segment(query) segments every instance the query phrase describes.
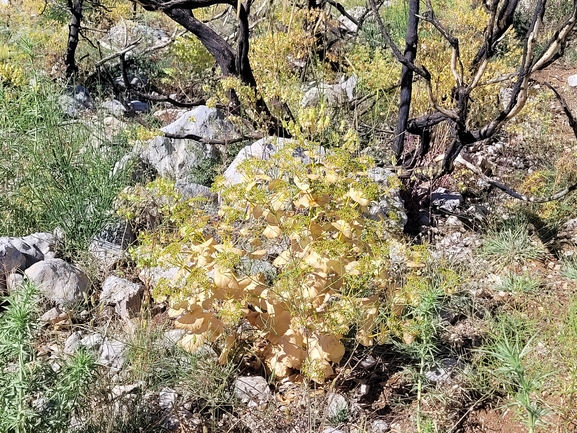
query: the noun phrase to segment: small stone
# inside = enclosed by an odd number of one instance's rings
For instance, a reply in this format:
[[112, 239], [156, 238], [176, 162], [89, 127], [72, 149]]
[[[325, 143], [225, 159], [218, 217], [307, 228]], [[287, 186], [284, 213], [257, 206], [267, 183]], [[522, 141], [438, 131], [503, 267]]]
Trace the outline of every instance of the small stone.
[[126, 359], [125, 356], [125, 344], [117, 340], [105, 339], [101, 347], [99, 356], [98, 363], [105, 366], [110, 367], [112, 373], [118, 372], [123, 366]]
[[448, 226], [461, 227], [463, 226], [462, 222], [456, 216], [452, 215], [447, 218], [446, 223]]
[[69, 336], [65, 342], [64, 346], [64, 350], [63, 350], [65, 354], [71, 355], [77, 351], [81, 346], [81, 334], [77, 331], [75, 331]]
[[178, 394], [174, 389], [169, 388], [165, 387], [160, 391], [159, 396], [159, 406], [164, 410], [171, 410], [175, 405]]
[[108, 276], [104, 282], [100, 296], [100, 302], [109, 305], [114, 305], [117, 314], [124, 319], [128, 319], [135, 314], [140, 312], [141, 304], [141, 295], [143, 291], [143, 287], [139, 284], [134, 283], [122, 278], [114, 276]]
[[425, 372], [425, 376], [430, 382], [435, 383], [444, 383], [449, 381], [453, 372], [457, 365], [457, 361], [454, 359], [443, 359], [438, 367]]
[[379, 420], [375, 420], [371, 423], [370, 432], [373, 433], [384, 433], [389, 432], [390, 428], [387, 422], [383, 420], [377, 419]]
[[43, 314], [39, 319], [39, 321], [51, 324], [51, 325], [55, 325], [68, 319], [69, 319], [69, 315], [61, 310], [57, 307], [54, 307]]
[[349, 406], [347, 401], [345, 397], [339, 394], [332, 392], [328, 394], [327, 400], [328, 398], [327, 415], [330, 419], [331, 418], [339, 417], [343, 412], [349, 412]]
[[111, 390], [112, 397], [116, 399], [122, 396], [133, 394], [137, 391], [142, 387], [143, 383], [139, 381], [135, 383], [126, 385], [118, 385], [114, 386]]
[[262, 376], [244, 376], [236, 379], [234, 385], [234, 392], [237, 398], [239, 398], [243, 403], [247, 403], [251, 406], [255, 406], [270, 399], [272, 396], [268, 383]]
[[577, 74], [575, 74], [570, 76], [569, 76], [567, 80], [569, 86], [572, 87], [577, 87]]
[[130, 101], [130, 103], [129, 104], [133, 111], [139, 113], [147, 113], [150, 109], [149, 105], [146, 103], [140, 101], [134, 100], [135, 101]]
[[21, 286], [23, 283], [24, 279], [23, 275], [20, 274], [15, 272], [13, 272], [6, 276], [6, 287], [9, 293], [18, 290]]
[[377, 361], [372, 355], [368, 355], [360, 362], [360, 366], [365, 369], [369, 369], [375, 366], [377, 362]]
[[86, 347], [88, 349], [92, 349], [102, 344], [104, 340], [103, 336], [99, 334], [93, 334], [83, 338], [80, 340], [80, 344], [82, 347]]
[[431, 203], [435, 206], [444, 211], [451, 213], [455, 212], [460, 205], [464, 202], [463, 196], [457, 192], [449, 192], [443, 188], [437, 188], [431, 195]]
[[166, 331], [161, 339], [161, 343], [163, 347], [167, 347], [178, 344], [178, 343], [182, 337], [186, 334], [186, 331], [182, 329], [174, 329]]

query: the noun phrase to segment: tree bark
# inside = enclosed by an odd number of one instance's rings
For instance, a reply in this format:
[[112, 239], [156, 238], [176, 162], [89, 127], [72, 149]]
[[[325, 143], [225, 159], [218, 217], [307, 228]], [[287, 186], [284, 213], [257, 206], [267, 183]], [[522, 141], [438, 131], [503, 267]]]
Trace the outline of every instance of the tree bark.
[[[403, 64], [401, 75], [401, 88], [399, 110], [399, 115], [395, 132], [395, 140], [392, 146], [392, 149], [398, 159], [403, 154], [406, 130], [409, 117], [412, 94], [413, 70]], [[414, 63], [416, 57], [418, 40], [419, 4], [421, 0], [410, 0], [409, 5], [409, 17], [405, 41], [405, 47], [404, 56], [407, 62]]]
[[74, 79], [78, 71], [78, 67], [75, 59], [75, 55], [79, 40], [79, 34], [82, 18], [83, 4], [83, 0], [68, 0], [68, 7], [72, 17], [69, 26], [69, 32], [66, 55], [65, 58], [66, 72], [66, 77], [69, 79]]

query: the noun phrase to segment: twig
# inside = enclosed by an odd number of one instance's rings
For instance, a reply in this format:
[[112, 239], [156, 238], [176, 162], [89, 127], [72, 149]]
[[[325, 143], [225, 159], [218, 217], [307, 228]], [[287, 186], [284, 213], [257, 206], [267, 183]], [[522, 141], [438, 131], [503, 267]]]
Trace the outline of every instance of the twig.
[[568, 119], [570, 125], [576, 138], [577, 138], [577, 122], [575, 118], [570, 110], [566, 101], [558, 92], [552, 85], [547, 82], [543, 83], [553, 92], [562, 106], [565, 113]]
[[229, 139], [210, 139], [194, 134], [187, 134], [181, 135], [177, 134], [165, 133], [163, 137], [174, 139], [191, 139], [205, 144], [216, 145], [225, 145], [232, 144], [244, 141], [251, 139], [257, 140], [263, 138], [263, 135], [259, 134], [249, 134]]
[[577, 190], [577, 182], [564, 189], [550, 196], [544, 197], [528, 197], [497, 181], [489, 177], [482, 173], [481, 169], [463, 158], [461, 155], [458, 155], [454, 162], [462, 165], [480, 177], [491, 185], [501, 190], [512, 197], [520, 200], [532, 203], [544, 203], [554, 201], [564, 197], [571, 192]]
[[343, 5], [334, 0], [327, 0], [327, 3], [331, 5], [337, 9], [341, 14], [347, 18], [352, 22], [358, 27], [359, 25], [359, 21], [352, 16], [352, 15], [347, 12]]
[[[194, 107], [205, 104], [206, 100], [202, 99], [191, 102], [181, 102], [174, 99], [169, 96], [161, 95], [154, 95], [143, 92], [133, 87], [128, 78], [126, 59], [124, 54], [120, 54], [120, 61], [122, 76], [122, 83], [119, 83], [122, 88], [130, 91], [141, 98], [156, 102], [167, 102], [175, 106], [185, 108]], [[124, 104], [126, 108], [126, 104]]]
[[139, 38], [139, 39], [133, 42], [122, 50], [118, 52], [112, 54], [102, 59], [95, 64], [96, 68], [108, 62], [109, 61], [119, 57], [125, 54], [130, 51], [137, 46], [140, 42], [142, 38]]

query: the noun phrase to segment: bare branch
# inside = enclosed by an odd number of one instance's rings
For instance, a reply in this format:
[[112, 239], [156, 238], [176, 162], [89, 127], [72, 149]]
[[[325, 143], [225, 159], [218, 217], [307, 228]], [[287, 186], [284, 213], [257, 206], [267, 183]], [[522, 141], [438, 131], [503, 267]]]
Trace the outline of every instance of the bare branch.
[[142, 38], [140, 38], [130, 44], [120, 51], [112, 54], [103, 58], [96, 63], [95, 66], [98, 67], [114, 59], [126, 54], [137, 46], [138, 46]]
[[577, 122], [575, 118], [570, 110], [566, 101], [558, 92], [552, 85], [545, 81], [545, 84], [555, 95], [562, 106], [565, 114], [567, 117], [570, 125], [576, 138], [577, 138]]
[[428, 81], [432, 80], [429, 72], [424, 68], [417, 67], [415, 64], [407, 60], [400, 51], [392, 39], [385, 26], [380, 16], [375, 0], [369, 0], [373, 13], [381, 34], [391, 49], [396, 59], [404, 66], [405, 66]]
[[474, 165], [459, 155], [454, 162], [465, 167], [480, 177], [489, 184], [501, 190], [512, 197], [524, 201], [534, 203], [544, 203], [554, 201], [562, 198], [573, 191], [577, 190], [577, 182], [564, 189], [550, 196], [544, 197], [528, 197], [497, 181], [485, 175], [480, 168]]
[[356, 20], [352, 15], [347, 12], [345, 8], [341, 4], [334, 0], [327, 0], [327, 3], [331, 5], [337, 9], [340, 13], [352, 22], [358, 27], [360, 22]]
[[200, 136], [193, 134], [187, 134], [181, 135], [177, 134], [165, 133], [163, 137], [174, 139], [189, 139], [197, 141], [205, 144], [216, 145], [227, 145], [236, 143], [248, 140], [257, 140], [263, 138], [263, 134], [249, 134], [229, 139], [210, 139]]
[[145, 9], [151, 11], [167, 11], [173, 9], [187, 9], [192, 10], [200, 8], [213, 6], [221, 4], [227, 4], [236, 8], [237, 4], [237, 0], [163, 0], [131, 0], [141, 5]]
[[543, 69], [550, 64], [552, 59], [559, 57], [563, 54], [566, 42], [568, 36], [575, 26], [577, 19], [577, 0], [574, 0], [572, 11], [570, 15], [567, 19], [555, 33], [546, 45], [546, 47], [531, 68], [531, 72]]

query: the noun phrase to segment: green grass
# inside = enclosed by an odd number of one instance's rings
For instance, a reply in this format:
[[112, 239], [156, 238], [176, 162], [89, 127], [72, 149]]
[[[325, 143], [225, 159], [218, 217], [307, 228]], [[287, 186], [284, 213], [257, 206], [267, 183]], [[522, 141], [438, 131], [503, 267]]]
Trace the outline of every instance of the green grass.
[[1, 146], [2, 154], [6, 156], [0, 164], [0, 235], [20, 236], [34, 232], [60, 229], [64, 235], [64, 246], [68, 255], [74, 255], [75, 251], [86, 249], [89, 240], [113, 216], [111, 212], [116, 195], [127, 183], [126, 169], [114, 171], [114, 166], [126, 152], [126, 148], [106, 136], [106, 131], [98, 120], [72, 121], [65, 119], [58, 104], [58, 90], [53, 84], [38, 78], [35, 84], [17, 89], [0, 86], [0, 128], [5, 138]]
[[501, 285], [498, 288], [503, 291], [507, 292], [516, 293], [533, 293], [537, 292], [542, 283], [539, 280], [534, 278], [528, 273], [524, 273], [519, 275], [512, 272], [508, 272], [502, 279]]
[[528, 330], [523, 323], [513, 318], [505, 318], [498, 323], [493, 331], [492, 340], [485, 348], [478, 350], [486, 356], [488, 363], [485, 367], [496, 380], [496, 384], [507, 397], [506, 406], [519, 408], [522, 420], [530, 433], [534, 433], [536, 428], [544, 423], [544, 416], [549, 412], [538, 397], [538, 392], [541, 388], [544, 380], [549, 374], [542, 371], [535, 371], [529, 368], [528, 358], [533, 349], [533, 343], [535, 335], [528, 337]]
[[80, 351], [71, 357], [54, 360], [46, 360], [38, 357], [36, 350], [39, 336], [38, 313], [37, 305], [38, 299], [37, 289], [29, 283], [24, 283], [20, 289], [12, 293], [5, 301], [5, 310], [0, 315], [0, 431], [11, 433], [40, 432], [68, 432], [71, 419], [82, 406], [86, 399], [96, 368], [95, 357], [84, 351]]
[[525, 263], [535, 260], [541, 260], [546, 254], [547, 250], [539, 240], [530, 235], [526, 223], [519, 221], [512, 221], [499, 229], [490, 231], [485, 237], [483, 245], [480, 250], [480, 255], [493, 262], [501, 264], [503, 267], [512, 263]]
[[562, 262], [562, 266], [561, 273], [564, 277], [573, 280], [577, 280], [577, 259], [573, 257], [569, 257], [571, 258], [566, 258], [561, 261]]

